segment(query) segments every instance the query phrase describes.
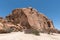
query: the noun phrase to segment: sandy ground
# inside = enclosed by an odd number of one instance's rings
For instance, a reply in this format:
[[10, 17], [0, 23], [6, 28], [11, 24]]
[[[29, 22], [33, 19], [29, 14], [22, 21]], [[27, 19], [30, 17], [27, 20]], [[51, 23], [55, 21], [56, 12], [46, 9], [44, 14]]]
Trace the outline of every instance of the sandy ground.
[[43, 33], [40, 33], [40, 36], [38, 36], [31, 34], [24, 34], [24, 32], [14, 32], [12, 33], [4, 34], [0, 34], [0, 40], [60, 40], [60, 34], [55, 34], [51, 35]]

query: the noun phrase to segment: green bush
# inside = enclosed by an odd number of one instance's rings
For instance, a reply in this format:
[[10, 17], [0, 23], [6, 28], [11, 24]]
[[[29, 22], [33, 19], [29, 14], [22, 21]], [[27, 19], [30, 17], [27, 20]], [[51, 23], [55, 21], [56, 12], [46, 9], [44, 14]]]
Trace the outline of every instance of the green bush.
[[39, 36], [40, 34], [38, 33], [40, 32], [35, 29], [26, 29], [24, 32], [28, 34], [32, 34], [37, 35]]
[[40, 35], [39, 32], [40, 31], [38, 31], [34, 29], [33, 31], [32, 29], [32, 34], [39, 35]]
[[9, 33], [14, 31], [14, 27], [10, 28], [12, 27], [6, 27], [4, 24], [3, 28], [2, 33]]

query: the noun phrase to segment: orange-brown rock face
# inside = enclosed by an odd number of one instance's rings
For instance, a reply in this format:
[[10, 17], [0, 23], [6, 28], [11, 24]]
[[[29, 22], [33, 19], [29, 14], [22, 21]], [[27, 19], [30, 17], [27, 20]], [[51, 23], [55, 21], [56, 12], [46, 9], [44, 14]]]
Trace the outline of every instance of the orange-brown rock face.
[[14, 10], [11, 12], [13, 13], [7, 16], [6, 17], [7, 20], [15, 25], [19, 24], [22, 28], [23, 30], [26, 29], [31, 29], [29, 28], [35, 29], [39, 31], [43, 31], [45, 29], [54, 29], [54, 26], [51, 20], [50, 20], [44, 15], [40, 13], [36, 10], [32, 8], [19, 8]]
[[60, 31], [56, 30], [54, 27], [53, 22], [44, 15], [40, 13], [35, 9], [31, 8], [20, 8], [13, 10], [11, 15], [10, 13], [7, 17], [6, 15], [6, 17], [4, 20], [1, 16], [0, 19], [0, 33], [5, 33], [12, 32], [15, 31], [13, 32], [17, 31], [21, 31], [32, 30], [32, 29], [35, 30], [42, 32], [49, 32], [60, 33]]
[[21, 31], [22, 29], [22, 27], [21, 26], [17, 24], [18, 25], [15, 25], [10, 22], [7, 22], [9, 21], [2, 18], [0, 18], [0, 33], [8, 33], [13, 31], [17, 32], [15, 31]]

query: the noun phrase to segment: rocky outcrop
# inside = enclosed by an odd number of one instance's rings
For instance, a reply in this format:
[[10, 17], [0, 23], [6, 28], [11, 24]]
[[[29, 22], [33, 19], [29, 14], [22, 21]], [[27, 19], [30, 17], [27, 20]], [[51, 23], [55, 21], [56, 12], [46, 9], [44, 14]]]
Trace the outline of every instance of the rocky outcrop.
[[49, 28], [53, 28], [54, 30], [54, 27], [52, 21], [50, 20], [44, 15], [40, 13], [36, 10], [32, 8], [20, 8], [22, 9], [19, 8], [14, 10], [11, 12], [13, 13], [7, 16], [6, 17], [7, 20], [12, 22], [14, 24], [19, 24], [24, 28], [30, 29], [31, 28], [38, 30], [48, 29]]
[[[30, 7], [28, 8], [18, 8], [13, 10], [12, 13], [13, 14], [9, 14], [8, 17], [7, 15], [5, 19], [7, 20], [3, 22], [2, 20], [2, 22], [7, 28], [8, 30], [8, 28], [11, 29], [13, 28], [13, 31], [22, 31], [26, 29], [34, 29], [38, 31], [45, 32], [45, 31], [50, 29], [50, 30], [54, 29], [55, 30], [53, 23], [53, 22], [44, 15], [38, 12], [36, 9]], [[1, 24], [1, 26], [2, 26], [2, 25]]]
[[15, 31], [13, 32], [20, 31], [23, 29], [19, 26], [21, 25], [16, 24], [18, 25], [15, 25], [10, 22], [7, 21], [9, 20], [1, 19], [0, 17], [0, 33], [7, 33], [11, 32]]

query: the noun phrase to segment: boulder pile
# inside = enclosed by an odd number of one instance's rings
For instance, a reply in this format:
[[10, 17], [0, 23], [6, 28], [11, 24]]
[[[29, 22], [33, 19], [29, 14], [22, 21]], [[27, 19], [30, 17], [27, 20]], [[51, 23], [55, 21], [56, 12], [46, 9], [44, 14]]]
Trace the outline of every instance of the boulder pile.
[[5, 18], [4, 20], [1, 16], [0, 19], [0, 33], [6, 33], [14, 31], [14, 32], [17, 31], [31, 30], [32, 29], [36, 30], [40, 32], [53, 32], [57, 33], [59, 31], [55, 31], [55, 28], [53, 24], [52, 20], [48, 19], [44, 14], [40, 13], [35, 9], [30, 7], [26, 8], [18, 8], [13, 10], [12, 13], [5, 17]]

